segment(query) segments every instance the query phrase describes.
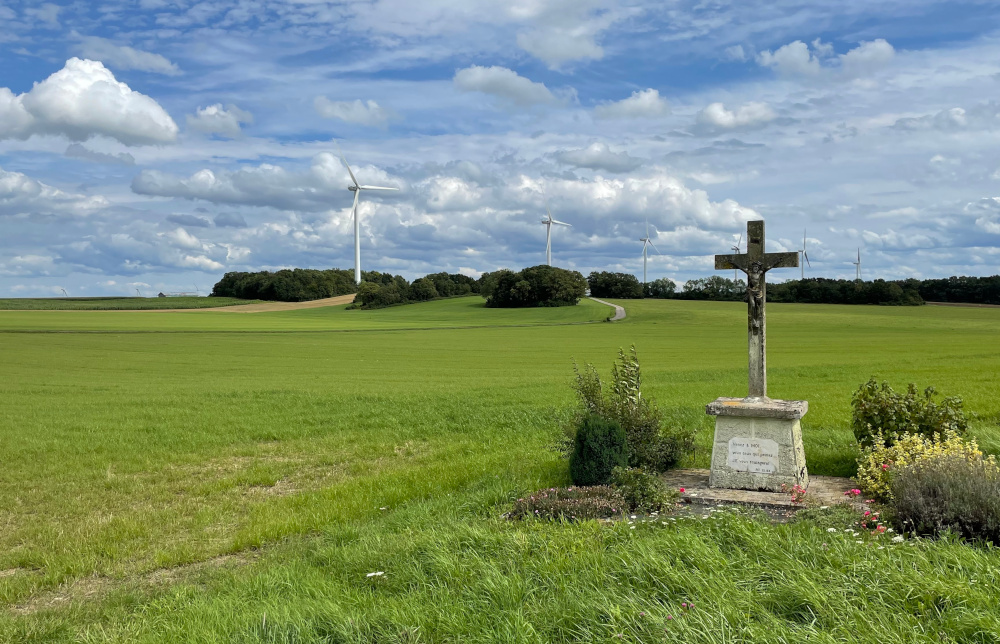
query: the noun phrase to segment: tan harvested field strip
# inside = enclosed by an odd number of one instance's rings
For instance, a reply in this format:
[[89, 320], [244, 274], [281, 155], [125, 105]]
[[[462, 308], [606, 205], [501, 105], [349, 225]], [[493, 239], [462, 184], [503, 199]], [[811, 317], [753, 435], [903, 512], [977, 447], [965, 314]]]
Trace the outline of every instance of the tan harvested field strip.
[[205, 311], [220, 311], [242, 313], [252, 313], [299, 310], [341, 305], [353, 302], [356, 294], [348, 294], [340, 296], [301, 302], [271, 302], [240, 305], [208, 309], [177, 309], [173, 311], [190, 311], [194, 310]]
[[[85, 310], [86, 313], [129, 313], [140, 312], [145, 313], [154, 312], [158, 313], [193, 312], [217, 312], [254, 313], [288, 311], [319, 308], [352, 303], [356, 294], [348, 294], [340, 296], [300, 302], [267, 302], [226, 306], [195, 308], [134, 309], [109, 309]], [[80, 310], [66, 309], [11, 309], [3, 312], [56, 312], [60, 313], [75, 312], [79, 314]]]

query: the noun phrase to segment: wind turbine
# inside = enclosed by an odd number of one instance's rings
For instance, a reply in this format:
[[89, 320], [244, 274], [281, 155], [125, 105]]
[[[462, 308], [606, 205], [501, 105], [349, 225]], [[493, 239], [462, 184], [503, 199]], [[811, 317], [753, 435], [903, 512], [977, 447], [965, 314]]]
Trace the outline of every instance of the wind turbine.
[[137, 288], [136, 287], [137, 297], [142, 297], [140, 290]]
[[355, 279], [357, 284], [361, 284], [360, 247], [360, 232], [358, 214], [358, 206], [361, 190], [390, 190], [394, 191], [399, 189], [394, 187], [385, 187], [366, 185], [360, 185], [355, 176], [338, 145], [338, 149], [341, 158], [351, 178], [353, 185], [349, 185], [348, 189], [354, 193], [354, 199], [352, 208], [354, 225]]
[[60, 289], [65, 297], [68, 297], [68, 294], [64, 288], [60, 288]]
[[861, 281], [861, 267], [860, 248], [858, 248], [857, 261], [851, 263], [856, 266], [856, 281], [859, 282]]
[[[811, 268], [806, 250], [806, 231], [804, 228], [803, 239], [803, 244], [802, 249], [798, 252], [800, 253], [800, 257], [801, 279], [805, 280], [804, 279], [804, 270], [806, 263]], [[802, 261], [804, 258], [804, 262]]]
[[551, 235], [552, 225], [555, 224], [567, 226], [571, 226], [570, 224], [553, 219], [549, 208], [546, 203], [547, 218], [540, 221], [547, 226], [546, 257], [546, 263], [550, 266], [552, 265], [551, 256]]
[[648, 227], [648, 220], [646, 223], [646, 236], [640, 239], [643, 243], [643, 248], [642, 252], [643, 260], [643, 284], [645, 285], [647, 281], [647, 246], [651, 246], [659, 254], [661, 254], [652, 242], [649, 236]]
[[[738, 241], [736, 245], [730, 247], [733, 251], [737, 254], [741, 253], [740, 252], [740, 246], [742, 242], [742, 233], [740, 233]], [[738, 269], [734, 269], [734, 282], [738, 280]]]

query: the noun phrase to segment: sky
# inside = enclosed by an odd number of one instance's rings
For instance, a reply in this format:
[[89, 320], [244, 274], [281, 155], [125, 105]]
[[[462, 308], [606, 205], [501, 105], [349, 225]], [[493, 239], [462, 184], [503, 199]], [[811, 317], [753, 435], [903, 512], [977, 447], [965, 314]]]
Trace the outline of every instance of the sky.
[[[566, 0], [344, 0], [164, 0], [36, 2], [0, 1], [0, 297], [127, 295], [207, 291], [225, 272], [309, 268], [353, 268], [352, 195], [338, 145], [361, 183], [397, 187], [399, 192], [365, 192], [360, 205], [362, 268], [416, 277], [438, 271], [469, 274], [545, 263], [545, 207], [571, 226], [553, 228], [553, 264], [566, 268], [643, 274], [641, 238], [649, 231], [648, 277], [683, 281], [715, 274], [712, 255], [732, 252], [750, 219], [765, 218], [768, 252], [808, 250], [807, 277], [854, 278], [858, 253], [865, 280], [997, 274], [1000, 254], [1000, 41], [993, 2], [886, 0], [881, 2]], [[769, 272], [770, 281], [798, 278], [799, 268]]]

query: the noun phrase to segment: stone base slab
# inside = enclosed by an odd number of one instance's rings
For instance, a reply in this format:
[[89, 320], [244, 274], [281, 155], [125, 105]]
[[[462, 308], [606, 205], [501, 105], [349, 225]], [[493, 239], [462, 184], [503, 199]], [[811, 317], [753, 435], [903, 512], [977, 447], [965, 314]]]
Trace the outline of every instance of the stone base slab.
[[709, 484], [714, 488], [779, 492], [784, 484], [789, 489], [796, 485], [806, 488], [809, 481], [802, 441], [800, 419], [808, 409], [806, 401], [785, 401], [766, 399], [742, 399], [720, 398], [706, 406], [707, 413], [716, 416], [716, 423]]

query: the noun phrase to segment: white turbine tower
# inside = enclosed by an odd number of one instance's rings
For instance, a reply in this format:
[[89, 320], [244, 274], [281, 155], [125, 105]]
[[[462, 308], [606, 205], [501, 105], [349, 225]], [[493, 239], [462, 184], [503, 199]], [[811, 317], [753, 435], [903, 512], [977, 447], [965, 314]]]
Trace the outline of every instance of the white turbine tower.
[[353, 185], [349, 185], [348, 189], [354, 193], [353, 208], [352, 207], [354, 227], [355, 275], [355, 280], [358, 285], [361, 281], [360, 252], [360, 233], [358, 213], [358, 205], [361, 190], [398, 190], [398, 188], [366, 185], [360, 185], [357, 180], [338, 145], [338, 151], [340, 151], [340, 157], [344, 164], [351, 178]]
[[643, 242], [643, 248], [642, 252], [643, 262], [643, 284], [647, 284], [647, 246], [651, 246], [659, 254], [661, 254], [652, 242], [649, 236], [648, 227], [648, 220], [646, 223], [646, 233], [645, 237], [640, 239], [639, 241]]
[[[730, 247], [735, 252], [733, 253], [739, 254], [741, 249], [742, 237], [742, 233], [740, 233], [739, 238], [736, 244]], [[734, 269], [734, 282], [738, 281], [738, 269]]]
[[857, 261], [851, 263], [856, 266], [856, 282], [860, 282], [862, 278], [861, 273], [861, 267], [860, 248], [858, 248]]
[[801, 250], [799, 251], [800, 257], [801, 279], [805, 280], [804, 279], [804, 268], [807, 263], [811, 269], [811, 264], [809, 261], [808, 256], [806, 250], [806, 232], [804, 228], [803, 239], [803, 245]]
[[553, 219], [550, 211], [547, 205], [546, 206], [547, 218], [540, 221], [547, 226], [546, 257], [546, 263], [550, 266], [552, 265], [551, 256], [551, 232], [553, 224], [568, 226], [572, 226], [570, 224]]

